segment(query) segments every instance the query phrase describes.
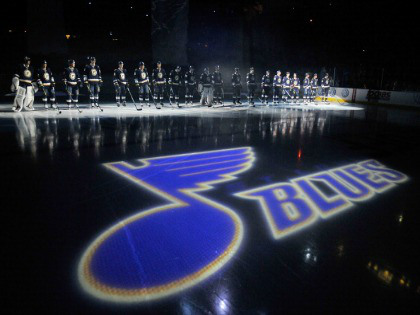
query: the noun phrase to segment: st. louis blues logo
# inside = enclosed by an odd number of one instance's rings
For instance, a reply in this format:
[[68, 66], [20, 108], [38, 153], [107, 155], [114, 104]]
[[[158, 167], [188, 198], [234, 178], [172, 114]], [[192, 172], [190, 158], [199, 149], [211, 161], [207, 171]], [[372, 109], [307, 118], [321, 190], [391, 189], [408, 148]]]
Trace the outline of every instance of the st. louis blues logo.
[[342, 97], [344, 97], [344, 98], [349, 96], [349, 91], [346, 87], [344, 90], [343, 88], [341, 95], [342, 93]]
[[79, 280], [84, 290], [101, 299], [119, 302], [133, 302], [146, 301], [169, 295], [194, 285], [212, 275], [232, 258], [240, 246], [244, 234], [242, 221], [232, 209], [206, 197], [202, 193], [211, 189], [217, 184], [233, 180], [234, 176], [249, 169], [254, 161], [254, 155], [250, 147], [144, 159], [140, 161], [143, 165], [137, 166], [123, 162], [110, 163], [105, 165], [110, 170], [121, 175], [163, 198], [165, 202], [157, 207], [145, 210], [141, 209], [136, 213], [112, 226], [97, 237], [85, 251], [79, 263], [78, 272]]

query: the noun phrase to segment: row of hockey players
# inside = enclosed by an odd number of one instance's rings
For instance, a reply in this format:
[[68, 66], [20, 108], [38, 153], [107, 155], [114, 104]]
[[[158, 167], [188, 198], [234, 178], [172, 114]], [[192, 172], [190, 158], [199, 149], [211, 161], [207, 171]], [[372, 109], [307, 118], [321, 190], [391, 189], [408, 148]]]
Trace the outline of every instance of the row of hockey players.
[[[171, 71], [168, 79], [160, 61], [152, 72], [152, 80], [153, 94], [151, 90], [149, 75], [144, 62], [140, 62], [134, 73], [134, 82], [138, 89], [140, 102], [150, 106], [149, 95], [153, 95], [154, 103], [163, 105], [167, 84], [169, 88], [169, 101], [174, 102], [180, 107], [180, 100], [181, 86], [185, 83], [185, 103], [193, 103], [194, 94], [197, 90], [201, 95], [200, 102], [204, 105], [223, 104], [224, 95], [222, 74], [218, 65], [211, 75], [208, 67], [198, 78], [192, 65], [183, 77], [180, 66]], [[16, 90], [16, 96], [13, 107], [14, 111], [19, 111], [24, 107], [32, 111], [35, 91], [33, 83], [43, 91], [43, 100], [45, 108], [51, 107], [56, 108], [55, 79], [45, 60], [36, 75], [34, 72], [29, 57], [25, 57], [23, 64], [19, 65], [18, 70], [13, 79], [12, 90]], [[69, 60], [63, 74], [63, 80], [67, 96], [67, 106], [78, 105], [79, 89], [85, 84], [89, 93], [91, 107], [99, 107], [99, 94], [103, 82], [100, 68], [96, 63], [95, 57], [91, 57], [89, 64], [84, 67], [83, 80], [77, 68], [74, 60]], [[280, 103], [280, 99], [287, 103], [288, 99], [298, 101], [301, 84], [296, 72], [291, 78], [288, 71], [283, 78], [280, 70], [272, 78], [269, 71], [267, 70], [261, 81], [262, 97], [262, 102], [267, 104], [272, 89], [274, 105]], [[124, 67], [124, 63], [120, 61], [114, 72], [113, 81], [116, 93], [116, 104], [126, 106], [126, 96], [129, 86], [127, 71]], [[307, 72], [303, 84], [303, 98], [305, 103], [314, 100], [318, 86], [318, 78], [316, 73], [311, 79]], [[246, 82], [248, 90], [248, 104], [255, 106], [256, 91], [258, 86], [254, 68], [251, 67], [246, 77]], [[235, 68], [231, 82], [233, 90], [233, 104], [241, 104], [242, 79], [239, 68]], [[326, 101], [330, 85], [330, 80], [327, 73], [321, 82], [323, 101]]]
[[[35, 92], [40, 88], [43, 93], [42, 100], [46, 109], [48, 109], [49, 105], [53, 108], [57, 108], [56, 94], [55, 89], [56, 81], [46, 61], [43, 62], [41, 67], [35, 74], [31, 63], [31, 59], [25, 56], [23, 64], [19, 65], [18, 69], [13, 78], [12, 83], [12, 91], [17, 91], [12, 110], [16, 111], [20, 111], [24, 108], [30, 110], [34, 110], [33, 105]], [[74, 60], [69, 60], [68, 65], [63, 74], [63, 81], [67, 95], [66, 103], [70, 109], [73, 104], [78, 107], [79, 87], [83, 87], [83, 83], [85, 83], [89, 93], [91, 107], [99, 107], [99, 94], [102, 83], [101, 69], [96, 64], [96, 59], [92, 57], [89, 64], [84, 67], [83, 82]]]
[[[262, 78], [261, 87], [262, 91], [261, 95], [262, 103], [268, 105], [271, 89], [273, 92], [273, 104], [279, 104], [281, 99], [285, 104], [289, 100], [292, 102], [297, 102], [300, 98], [300, 90], [303, 89], [303, 102], [305, 103], [314, 102], [317, 94], [318, 86], [318, 75], [315, 73], [311, 78], [309, 73], [306, 73], [302, 84], [296, 73], [294, 73], [292, 78], [289, 71], [282, 77], [282, 73], [279, 69], [272, 78], [268, 69]], [[250, 104], [254, 104], [255, 90], [257, 86], [253, 67], [251, 68], [246, 79], [248, 87], [248, 96]], [[322, 95], [322, 101], [327, 102], [330, 86], [330, 79], [327, 72], [321, 81]]]

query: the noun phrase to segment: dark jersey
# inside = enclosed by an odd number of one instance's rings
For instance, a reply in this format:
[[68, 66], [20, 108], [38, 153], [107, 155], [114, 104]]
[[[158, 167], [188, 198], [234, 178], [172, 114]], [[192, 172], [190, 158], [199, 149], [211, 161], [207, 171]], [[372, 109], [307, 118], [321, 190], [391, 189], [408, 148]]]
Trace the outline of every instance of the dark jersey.
[[178, 73], [176, 70], [172, 70], [170, 73], [168, 83], [174, 85], [181, 85], [181, 74], [180, 70]]
[[77, 68], [66, 67], [63, 76], [63, 80], [65, 84], [74, 85], [81, 83], [81, 80], [79, 72]]
[[85, 82], [94, 83], [102, 81], [101, 73], [100, 68], [98, 65], [93, 66], [89, 64], [90, 65], [86, 65], [84, 69], [84, 80]]
[[312, 78], [310, 82], [311, 87], [313, 88], [317, 88], [318, 86], [318, 78]]
[[160, 70], [156, 68], [156, 69], [153, 70], [152, 75], [152, 80], [154, 84], [162, 84], [166, 83], [166, 74], [165, 70], [161, 68]]
[[222, 85], [223, 83], [222, 75], [221, 72], [215, 72], [211, 75], [212, 81], [212, 83], [215, 85]]
[[298, 78], [294, 78], [293, 77], [292, 82], [293, 87], [300, 87], [300, 79]]
[[310, 87], [311, 83], [311, 80], [309, 78], [305, 78], [303, 82], [303, 87], [307, 88]]
[[289, 88], [291, 84], [292, 81], [290, 77], [284, 76], [282, 82], [283, 88]]
[[200, 76], [200, 83], [204, 86], [202, 87], [207, 87], [207, 88], [212, 86], [212, 76], [210, 74], [204, 73]]
[[45, 69], [41, 68], [37, 70], [39, 71], [38, 72], [37, 74], [38, 78], [37, 82], [45, 86], [49, 86], [55, 83], [55, 81], [52, 73], [50, 69], [48, 68]]
[[248, 73], [246, 78], [248, 86], [249, 85], [255, 85], [256, 83], [256, 78], [255, 73]]
[[232, 76], [232, 84], [233, 86], [237, 86], [241, 85], [241, 75], [238, 73], [233, 73]]
[[270, 86], [272, 85], [272, 81], [269, 75], [264, 75], [262, 78], [262, 85], [265, 86]]
[[189, 70], [185, 75], [185, 84], [192, 85], [196, 85], [197, 81], [195, 72], [190, 72]]
[[16, 76], [19, 80], [20, 87], [21, 86], [26, 86], [31, 85], [34, 80], [34, 71], [32, 67], [31, 66], [27, 66], [23, 64], [20, 64], [15, 74], [15, 78]]
[[126, 85], [128, 81], [127, 78], [127, 71], [126, 69], [122, 69], [118, 68], [114, 70], [113, 81], [114, 84], [121, 84]]
[[324, 77], [321, 82], [321, 86], [325, 88], [331, 87], [330, 86], [330, 78], [326, 78]]
[[134, 73], [134, 80], [136, 84], [144, 84], [149, 83], [149, 76], [146, 68], [145, 67], [142, 71], [140, 68], [137, 68]]
[[280, 87], [282, 86], [282, 79], [281, 75], [275, 75], [273, 81], [273, 86]]

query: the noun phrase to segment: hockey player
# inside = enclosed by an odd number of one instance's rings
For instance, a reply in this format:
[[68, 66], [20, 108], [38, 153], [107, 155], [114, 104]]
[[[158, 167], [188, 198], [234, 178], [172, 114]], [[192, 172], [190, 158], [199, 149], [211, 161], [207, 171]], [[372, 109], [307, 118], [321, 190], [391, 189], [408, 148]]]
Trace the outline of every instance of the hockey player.
[[150, 83], [148, 73], [146, 68], [144, 62], [140, 62], [139, 67], [135, 70], [134, 75], [134, 80], [135, 84], [139, 89], [139, 100], [140, 104], [144, 103], [145, 105], [150, 107], [149, 100], [149, 94], [150, 90], [149, 83]]
[[223, 93], [223, 80], [222, 75], [220, 71], [220, 66], [217, 65], [215, 68], [215, 71], [212, 75], [212, 81], [214, 92], [214, 102], [215, 104], [220, 103], [218, 104], [223, 104], [222, 99]]
[[291, 84], [292, 84], [290, 76], [290, 72], [286, 72], [286, 76], [283, 77], [282, 82], [282, 90], [283, 102], [286, 103], [287, 103], [288, 98], [291, 98]]
[[234, 105], [238, 104], [241, 105], [241, 87], [242, 89], [241, 81], [241, 75], [239, 71], [239, 68], [235, 68], [233, 75], [232, 73], [232, 77], [233, 97], [233, 103]]
[[177, 106], [180, 107], [179, 96], [181, 84], [181, 67], [177, 65], [176, 69], [171, 71], [169, 76], [168, 83], [170, 87], [170, 99], [173, 99]]
[[313, 77], [310, 82], [311, 88], [311, 94], [310, 98], [311, 102], [315, 102], [316, 94], [317, 94], [318, 84], [318, 77], [316, 73], [313, 76]]
[[185, 97], [185, 101], [186, 105], [189, 101], [191, 105], [192, 104], [193, 104], [194, 91], [196, 90], [197, 84], [196, 75], [193, 67], [191, 65], [188, 72], [185, 75], [185, 84], [186, 90]]
[[166, 73], [164, 69], [162, 69], [162, 65], [160, 61], [158, 61], [157, 64], [157, 68], [153, 70], [152, 75], [152, 79], [154, 90], [154, 95], [155, 103], [161, 102], [160, 103], [160, 105], [163, 106], [164, 95], [166, 82]]
[[327, 102], [330, 86], [330, 80], [329, 75], [330, 74], [326, 73], [324, 78], [322, 79], [321, 84], [322, 92], [323, 102]]
[[306, 73], [305, 76], [305, 78], [303, 82], [303, 87], [304, 91], [303, 96], [304, 103], [308, 103], [310, 101], [311, 91], [311, 82], [309, 73]]
[[28, 57], [25, 57], [23, 64], [20, 64], [12, 80], [12, 92], [16, 91], [16, 95], [12, 109], [14, 111], [20, 112], [24, 107], [28, 110], [34, 110], [33, 105], [35, 92], [33, 84], [34, 80], [34, 73], [33, 69], [30, 65], [32, 60]]
[[255, 72], [253, 67], [251, 67], [250, 70], [250, 72], [248, 73], [246, 78], [248, 91], [248, 104], [253, 106], [254, 108], [255, 106], [254, 100], [255, 96], [255, 92], [257, 87]]
[[47, 61], [43, 61], [41, 68], [39, 69], [37, 74], [38, 78], [37, 82], [39, 87], [40, 88], [41, 88], [43, 92], [43, 96], [42, 100], [44, 104], [45, 109], [49, 109], [48, 102], [49, 101], [52, 108], [57, 108], [56, 103], [55, 85], [55, 81], [53, 75], [51, 71], [47, 66]]
[[263, 104], [269, 105], [268, 98], [269, 98], [270, 90], [272, 86], [272, 81], [270, 76], [270, 72], [271, 71], [267, 70], [265, 75], [262, 78], [261, 89], [262, 87], [262, 100]]
[[209, 68], [205, 68], [203, 73], [201, 74], [199, 82], [202, 86], [203, 90], [202, 91], [201, 97], [201, 101], [200, 101], [202, 105], [206, 105], [209, 107], [213, 106], [212, 105], [213, 91], [212, 81], [212, 77], [209, 72]]
[[82, 83], [80, 75], [78, 70], [75, 66], [75, 61], [73, 60], [69, 60], [68, 62], [68, 66], [65, 70], [63, 76], [63, 80], [67, 94], [67, 102], [66, 100], [69, 110], [71, 107], [72, 102], [77, 106], [78, 102], [79, 92], [79, 86], [82, 87]]
[[296, 73], [293, 74], [292, 85], [292, 103], [294, 98], [295, 99], [295, 103], [297, 103], [299, 99], [300, 83], [300, 79], [298, 78]]
[[281, 95], [282, 83], [281, 71], [279, 69], [273, 79], [273, 103], [275, 104], [279, 104]]
[[88, 89], [90, 96], [91, 107], [99, 107], [99, 96], [100, 88], [103, 82], [102, 79], [100, 67], [96, 63], [96, 57], [89, 57], [90, 64], [85, 66], [84, 71], [84, 82]]
[[123, 61], [119, 61], [118, 64], [118, 68], [114, 70], [113, 81], [116, 93], [116, 102], [118, 107], [121, 105], [126, 106], [126, 96], [128, 84], [127, 75], [127, 71], [124, 67], [124, 65]]

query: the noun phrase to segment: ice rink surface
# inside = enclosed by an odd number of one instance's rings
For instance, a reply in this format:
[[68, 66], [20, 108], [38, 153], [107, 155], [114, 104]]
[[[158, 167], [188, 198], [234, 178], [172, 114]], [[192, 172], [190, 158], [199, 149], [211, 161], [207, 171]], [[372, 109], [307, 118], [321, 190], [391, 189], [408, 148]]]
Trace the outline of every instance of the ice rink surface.
[[104, 111], [81, 104], [81, 112], [61, 106], [62, 113], [36, 104], [35, 111], [12, 112], [9, 104], [0, 104], [0, 133], [2, 188], [1, 207], [3, 215], [2, 247], [5, 310], [20, 313], [39, 310], [49, 313], [224, 314], [343, 313], [360, 311], [405, 313], [419, 308], [420, 292], [419, 257], [416, 253], [420, 245], [419, 185], [420, 114], [418, 110], [347, 104], [287, 105], [247, 107], [228, 103], [210, 108], [197, 105], [180, 108], [166, 104], [162, 110], [152, 106], [137, 112], [133, 105], [117, 108], [113, 103], [100, 104]]
[[[46, 111], [42, 105], [35, 105], [35, 111], [23, 110], [19, 113], [26, 113], [38, 118], [45, 117], [51, 117], [61, 111], [61, 116], [56, 118], [68, 117], [76, 113], [81, 114], [80, 118], [96, 116], [101, 117], [108, 117], [121, 116], [132, 117], [140, 115], [175, 115], [220, 114], [239, 111], [245, 111], [249, 113], [257, 112], [259, 113], [264, 111], [271, 110], [275, 113], [277, 110], [288, 109], [302, 111], [332, 111], [362, 110], [362, 107], [352, 106], [350, 104], [328, 103], [319, 102], [306, 104], [302, 103], [282, 103], [277, 105], [269, 104], [268, 106], [259, 102], [255, 103], [255, 106], [251, 106], [246, 103], [239, 105], [235, 105], [231, 102], [227, 102], [223, 105], [218, 104], [211, 107], [201, 105], [200, 103], [188, 104], [181, 103], [179, 108], [176, 104], [165, 103], [162, 108], [158, 109], [153, 103], [149, 106], [141, 106], [137, 104], [137, 110], [133, 104], [129, 103], [125, 106], [117, 107], [115, 103], [109, 103], [99, 104], [104, 111], [102, 113], [98, 107], [93, 108], [85, 104], [78, 104], [82, 113], [78, 113], [78, 110], [73, 104], [70, 110], [67, 105], [59, 104], [57, 110], [50, 108]], [[14, 117], [14, 112], [5, 105], [0, 105], [0, 118]]]

